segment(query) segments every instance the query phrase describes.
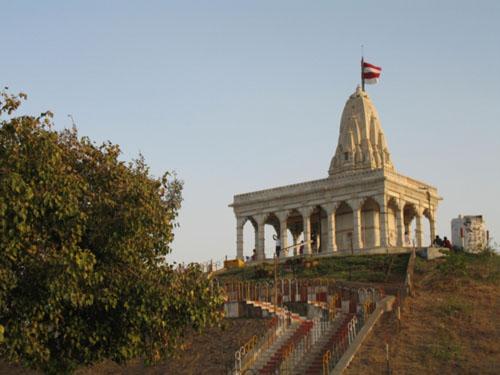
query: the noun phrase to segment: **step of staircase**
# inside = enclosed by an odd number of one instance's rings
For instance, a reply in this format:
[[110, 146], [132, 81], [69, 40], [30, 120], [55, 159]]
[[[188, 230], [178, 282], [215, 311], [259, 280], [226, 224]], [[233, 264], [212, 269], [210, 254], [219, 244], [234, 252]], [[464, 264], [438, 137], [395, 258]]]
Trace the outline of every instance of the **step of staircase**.
[[[340, 312], [331, 323], [330, 327], [320, 338], [315, 344], [312, 350], [311, 350], [294, 370], [293, 374], [300, 375], [305, 374], [309, 374], [309, 370], [314, 371], [310, 374], [321, 374], [323, 370], [323, 354], [328, 348], [327, 347], [332, 338], [342, 324], [346, 317], [346, 314]], [[317, 366], [317, 360], [319, 357], [319, 369]]]
[[247, 300], [246, 303], [265, 310], [269, 312], [270, 313], [274, 313], [277, 315], [286, 316], [284, 315], [289, 316], [292, 321], [303, 321], [307, 318], [302, 317], [298, 314], [289, 311], [284, 309], [284, 308], [278, 306], [276, 307], [272, 303], [263, 301], [257, 301]]
[[310, 352], [306, 359], [297, 370], [294, 374], [304, 374], [313, 375], [322, 374], [323, 370], [323, 354], [331, 348], [334, 337], [337, 332], [342, 325], [345, 321], [349, 314], [342, 313], [344, 314], [338, 314], [331, 328], [328, 333], [322, 338], [321, 342], [318, 342], [313, 351]]
[[263, 367], [259, 368], [259, 374], [274, 374], [276, 370], [280, 365], [283, 359], [285, 350], [291, 343], [295, 343], [301, 340], [310, 330], [312, 326], [312, 321], [303, 321], [296, 330], [293, 335], [288, 338], [288, 340], [284, 341], [281, 346], [277, 348], [268, 360]]
[[291, 337], [292, 337], [300, 326], [300, 323], [293, 323], [288, 327], [285, 330], [270, 347], [265, 351], [260, 354], [257, 360], [251, 368], [255, 373], [259, 373], [259, 372], [267, 363], [275, 352]]

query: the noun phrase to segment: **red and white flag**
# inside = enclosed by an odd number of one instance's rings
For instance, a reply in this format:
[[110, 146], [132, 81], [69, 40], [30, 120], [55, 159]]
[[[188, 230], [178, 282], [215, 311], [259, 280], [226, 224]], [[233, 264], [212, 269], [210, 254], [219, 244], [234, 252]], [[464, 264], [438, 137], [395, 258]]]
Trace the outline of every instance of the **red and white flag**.
[[362, 72], [364, 83], [370, 84], [374, 84], [378, 82], [382, 69], [383, 68], [368, 63], [363, 61], [362, 64]]

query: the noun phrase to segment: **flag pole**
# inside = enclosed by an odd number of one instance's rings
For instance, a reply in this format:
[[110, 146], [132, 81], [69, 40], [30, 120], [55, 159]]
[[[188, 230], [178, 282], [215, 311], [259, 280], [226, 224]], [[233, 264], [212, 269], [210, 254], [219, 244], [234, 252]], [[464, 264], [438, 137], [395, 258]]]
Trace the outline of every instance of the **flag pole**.
[[364, 47], [365, 46], [361, 45], [362, 58], [361, 59], [361, 76], [362, 90], [364, 93], [365, 89], [365, 86], [363, 70], [364, 62]]
[[361, 63], [361, 75], [362, 89], [363, 93], [365, 90], [365, 83], [364, 79], [363, 70], [364, 60], [362, 56]]

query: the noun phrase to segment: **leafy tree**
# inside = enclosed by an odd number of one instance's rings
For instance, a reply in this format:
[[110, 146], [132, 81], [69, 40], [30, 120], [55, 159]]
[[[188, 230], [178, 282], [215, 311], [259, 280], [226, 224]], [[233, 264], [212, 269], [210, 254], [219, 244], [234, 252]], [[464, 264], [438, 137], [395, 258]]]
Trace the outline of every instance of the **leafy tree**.
[[159, 178], [153, 178], [142, 157], [131, 163], [119, 161], [120, 148], [110, 143], [97, 145], [86, 138], [79, 138], [75, 129], [58, 132], [52, 128], [50, 111], [37, 116], [13, 116], [26, 94], [12, 95], [4, 90], [0, 96], [0, 358], [48, 373], [67, 373], [82, 365], [88, 365], [107, 359], [122, 363], [132, 358], [142, 357], [149, 363], [164, 360], [181, 345], [183, 333], [190, 328], [200, 329], [219, 320], [222, 300], [219, 291], [195, 264], [175, 268], [164, 261], [169, 252], [176, 218], [181, 202], [182, 183], [170, 172]]

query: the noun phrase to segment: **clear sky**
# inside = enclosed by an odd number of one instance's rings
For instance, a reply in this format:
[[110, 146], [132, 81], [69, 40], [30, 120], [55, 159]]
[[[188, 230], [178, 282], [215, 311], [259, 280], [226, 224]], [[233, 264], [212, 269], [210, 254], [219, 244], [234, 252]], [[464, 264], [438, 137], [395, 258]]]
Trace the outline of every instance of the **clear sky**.
[[[181, 261], [216, 259], [235, 255], [235, 218], [229, 206], [234, 194], [325, 177], [336, 146], [341, 110], [359, 81], [360, 44], [365, 44], [365, 60], [383, 67], [381, 83], [366, 88], [378, 110], [395, 167], [401, 173], [437, 186], [443, 199], [438, 212], [438, 232], [449, 236], [451, 218], [461, 214], [484, 214], [491, 233], [500, 243], [500, 73], [500, 0], [483, 1], [295, 1], [245, 0], [167, 1], [5, 1], [0, 1], [0, 85], [30, 94], [26, 112], [54, 111], [57, 129], [72, 126], [67, 114], [73, 115], [81, 134], [100, 142], [106, 140], [120, 144], [128, 161], [142, 152], [155, 174], [174, 169], [185, 182], [184, 200], [171, 259]], [[246, 240], [252, 237], [245, 228]]]

